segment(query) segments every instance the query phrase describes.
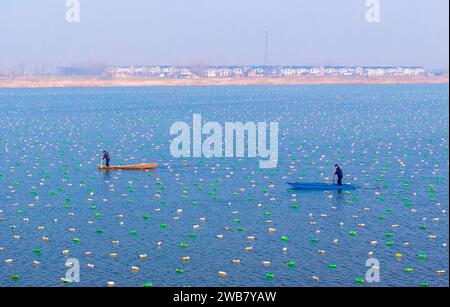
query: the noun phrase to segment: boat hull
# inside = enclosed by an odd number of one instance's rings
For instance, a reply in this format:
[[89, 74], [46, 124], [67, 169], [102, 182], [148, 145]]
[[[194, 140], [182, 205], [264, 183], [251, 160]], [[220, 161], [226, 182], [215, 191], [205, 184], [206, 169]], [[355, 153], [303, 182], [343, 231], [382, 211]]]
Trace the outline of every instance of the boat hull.
[[153, 164], [144, 164], [132, 165], [114, 166], [110, 166], [108, 167], [104, 165], [98, 165], [98, 168], [102, 170], [142, 170], [153, 169], [157, 167], [159, 165], [155, 163], [151, 163]]
[[358, 188], [357, 186], [348, 184], [342, 185], [340, 186], [336, 184], [316, 183], [300, 183], [288, 182], [288, 183], [293, 189], [300, 190], [353, 190]]

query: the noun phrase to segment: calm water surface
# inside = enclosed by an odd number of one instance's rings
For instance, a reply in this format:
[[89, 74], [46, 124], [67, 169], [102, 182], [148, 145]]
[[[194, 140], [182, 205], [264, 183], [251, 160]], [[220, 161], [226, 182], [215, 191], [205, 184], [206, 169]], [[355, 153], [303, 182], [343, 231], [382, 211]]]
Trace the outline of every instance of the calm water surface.
[[[106, 286], [107, 281], [115, 281], [118, 286], [142, 286], [148, 282], [156, 286], [418, 286], [448, 286], [448, 253], [449, 155], [448, 148], [449, 108], [448, 85], [412, 86], [312, 86], [70, 89], [0, 90], [0, 286]], [[262, 170], [255, 159], [175, 159], [171, 157], [169, 128], [176, 121], [191, 122], [193, 113], [201, 113], [204, 121], [278, 121], [280, 126], [279, 164], [276, 169]], [[325, 191], [305, 192], [288, 190], [287, 181], [330, 182], [333, 166], [337, 162], [342, 165], [347, 183], [356, 183], [364, 188], [349, 192]], [[124, 171], [98, 172], [97, 167], [102, 148], [109, 150], [116, 165], [158, 161], [160, 167], [153, 171]], [[81, 267], [80, 284], [63, 285], [60, 279], [66, 275], [65, 260], [77, 257]], [[380, 262], [381, 283], [358, 283], [357, 279], [365, 279], [369, 253]], [[219, 277], [219, 271], [227, 272], [227, 277]]]

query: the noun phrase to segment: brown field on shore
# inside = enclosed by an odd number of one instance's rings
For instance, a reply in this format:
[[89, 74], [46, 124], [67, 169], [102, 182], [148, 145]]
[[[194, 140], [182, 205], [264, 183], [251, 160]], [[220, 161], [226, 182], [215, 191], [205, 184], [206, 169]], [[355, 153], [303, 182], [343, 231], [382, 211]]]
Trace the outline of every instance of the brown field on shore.
[[448, 76], [442, 77], [429, 77], [425, 76], [415, 77], [381, 77], [377, 78], [341, 77], [333, 77], [326, 76], [322, 77], [301, 77], [279, 78], [203, 78], [177, 79], [134, 78], [110, 80], [98, 77], [23, 77], [4, 79], [0, 78], [0, 88], [53, 88], [76, 87], [143, 87], [166, 86], [234, 86], [257, 85], [293, 85], [346, 84], [444, 84], [448, 84], [449, 80]]

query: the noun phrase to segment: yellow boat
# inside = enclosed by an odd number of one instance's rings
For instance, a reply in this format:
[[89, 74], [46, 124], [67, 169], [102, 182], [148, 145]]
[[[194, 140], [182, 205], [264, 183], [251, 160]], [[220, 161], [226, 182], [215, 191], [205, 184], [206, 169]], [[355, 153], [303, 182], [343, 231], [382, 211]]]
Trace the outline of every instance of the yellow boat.
[[104, 165], [98, 165], [98, 168], [104, 170], [140, 170], [153, 169], [157, 167], [159, 165], [155, 163], [150, 163], [152, 164], [144, 164], [132, 165], [114, 166], [110, 166], [108, 167]]

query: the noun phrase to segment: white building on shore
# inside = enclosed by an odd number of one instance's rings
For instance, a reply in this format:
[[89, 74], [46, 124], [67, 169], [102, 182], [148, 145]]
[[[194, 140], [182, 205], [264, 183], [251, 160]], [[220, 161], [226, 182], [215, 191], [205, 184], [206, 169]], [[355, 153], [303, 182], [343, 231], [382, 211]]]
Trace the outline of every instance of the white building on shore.
[[367, 67], [359, 66], [213, 66], [204, 68], [200, 68], [169, 66], [151, 66], [109, 67], [104, 71], [103, 76], [108, 78], [117, 79], [122, 79], [130, 77], [172, 78], [191, 78], [196, 76], [200, 76], [210, 78], [238, 78], [285, 77], [301, 77], [305, 76], [312, 77], [330, 76], [339, 77], [364, 77], [369, 78], [392, 77], [414, 77], [428, 74], [423, 67], [382, 66], [371, 66]]

